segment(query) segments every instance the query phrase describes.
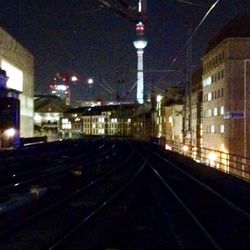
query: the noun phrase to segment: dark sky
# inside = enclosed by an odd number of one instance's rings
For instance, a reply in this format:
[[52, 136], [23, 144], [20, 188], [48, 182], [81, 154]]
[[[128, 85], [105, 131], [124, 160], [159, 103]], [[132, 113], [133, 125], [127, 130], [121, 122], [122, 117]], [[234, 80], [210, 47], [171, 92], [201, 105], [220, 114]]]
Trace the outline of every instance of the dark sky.
[[[42, 0], [10, 0], [6, 1], [0, 0], [0, 26], [6, 30], [35, 56], [35, 86], [36, 94], [48, 94], [50, 83], [57, 72], [68, 74], [77, 74], [80, 80], [77, 84], [71, 86], [73, 100], [85, 98], [93, 94], [96, 98], [110, 95], [101, 85], [109, 85], [115, 94], [118, 90], [127, 92], [136, 80], [136, 73], [137, 55], [132, 43], [135, 37], [135, 29], [134, 24], [110, 11], [104, 9], [100, 10], [98, 0], [53, 0], [48, 1]], [[145, 50], [144, 57], [144, 67], [145, 71], [169, 69], [173, 67], [183, 69], [185, 64], [185, 44], [187, 40], [187, 27], [184, 22], [191, 20], [193, 29], [195, 29], [209, 8], [216, 0], [187, 0], [203, 5], [204, 7], [185, 4], [175, 0], [148, 0], [148, 23], [146, 29], [146, 35], [148, 39], [148, 45]], [[227, 22], [238, 12], [246, 11], [250, 5], [249, 1], [241, 0], [221, 0], [203, 23], [192, 40], [193, 69], [198, 67], [208, 41]], [[170, 73], [158, 72], [145, 72], [145, 79], [147, 84], [152, 84], [162, 89], [171, 84], [176, 84], [185, 79], [183, 72]], [[96, 87], [89, 87], [86, 83], [87, 77], [91, 77], [97, 82]], [[137, 6], [137, 0], [127, 0], [126, 2]], [[178, 54], [178, 59], [175, 64], [171, 63]], [[126, 83], [118, 83], [119, 80]]]

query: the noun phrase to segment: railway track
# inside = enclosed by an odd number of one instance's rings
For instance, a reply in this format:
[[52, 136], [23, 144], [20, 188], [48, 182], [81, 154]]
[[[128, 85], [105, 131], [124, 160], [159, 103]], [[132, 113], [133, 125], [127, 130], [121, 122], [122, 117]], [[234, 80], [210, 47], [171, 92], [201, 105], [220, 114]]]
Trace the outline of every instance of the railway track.
[[[152, 171], [162, 186], [161, 188], [158, 187], [155, 193], [158, 197], [158, 201], [165, 205], [167, 217], [172, 222], [172, 226], [180, 244], [180, 247], [185, 246], [184, 249], [188, 249], [188, 247], [195, 247], [198, 249], [250, 249], [250, 216], [249, 211], [243, 209], [237, 204], [227, 198], [225, 194], [208, 185], [188, 172], [182, 167], [173, 161], [169, 161], [166, 157], [151, 150], [149, 164]], [[164, 189], [169, 195], [169, 199], [166, 194], [159, 195], [159, 189]], [[173, 212], [171, 216], [171, 211], [180, 211], [177, 217]], [[176, 203], [175, 207], [178, 205], [179, 209], [172, 207]], [[167, 199], [172, 201], [167, 202]]]
[[[88, 217], [88, 213], [92, 214], [92, 210], [97, 210], [98, 204], [105, 204], [105, 200], [109, 200], [110, 194], [117, 190], [122, 183], [126, 182], [129, 176], [133, 174], [134, 169], [125, 167], [125, 164], [129, 161], [135, 160], [133, 152], [130, 149], [130, 153], [127, 152], [122, 154], [122, 157], [119, 156], [119, 161], [121, 162], [118, 166], [116, 161], [111, 162], [112, 168], [109, 169], [96, 179], [92, 179], [89, 183], [81, 184], [82, 186], [63, 197], [47, 207], [40, 210], [39, 212], [25, 218], [20, 222], [13, 225], [2, 230], [0, 234], [1, 238], [0, 243], [0, 248], [9, 249], [15, 249], [18, 243], [18, 249], [44, 249], [50, 242], [63, 235], [64, 235], [67, 230], [72, 229], [83, 216]], [[39, 243], [43, 240], [43, 244]], [[15, 235], [13, 239], [13, 234]]]
[[[82, 249], [86, 250], [105, 249], [155, 249], [159, 250], [164, 249], [220, 249], [233, 250], [250, 249], [250, 226], [249, 205], [243, 207], [234, 200], [230, 200], [230, 196], [226, 191], [226, 187], [222, 188], [223, 184], [222, 176], [220, 185], [213, 185], [212, 177], [207, 178], [208, 182], [204, 181], [204, 171], [200, 177], [195, 168], [189, 166], [183, 161], [174, 159], [175, 155], [168, 154], [156, 147], [146, 143], [119, 141], [118, 151], [111, 150], [111, 154], [103, 156], [104, 161], [97, 159], [99, 167], [103, 166], [103, 170], [97, 178], [79, 182], [77, 188], [64, 193], [56, 202], [27, 218], [22, 222], [4, 230], [0, 234], [0, 249]], [[94, 165], [91, 169], [93, 177], [98, 168]], [[108, 167], [105, 162], [109, 162]]]

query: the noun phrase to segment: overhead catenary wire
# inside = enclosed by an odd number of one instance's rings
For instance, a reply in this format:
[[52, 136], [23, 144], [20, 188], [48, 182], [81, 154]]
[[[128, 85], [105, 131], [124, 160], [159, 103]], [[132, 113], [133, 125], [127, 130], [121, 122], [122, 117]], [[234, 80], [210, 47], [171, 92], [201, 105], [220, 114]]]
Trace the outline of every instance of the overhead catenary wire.
[[183, 47], [179, 52], [175, 58], [173, 59], [172, 64], [174, 64], [177, 60], [182, 52], [188, 45], [189, 44], [196, 33], [205, 20], [212, 10], [213, 10], [220, 0], [217, 0], [217, 1], [213, 3], [209, 9], [203, 17], [200, 22], [194, 30], [193, 32], [188, 39]]
[[[175, 57], [172, 61], [171, 63], [171, 67], [176, 63], [179, 58], [183, 53], [186, 48], [189, 44], [197, 32], [198, 30], [204, 22], [213, 9], [214, 9], [219, 2], [221, 0], [218, 0], [214, 2], [210, 7], [201, 20], [190, 36], [185, 43], [183, 47], [178, 51], [176, 56]], [[161, 82], [165, 74], [165, 72], [160, 78], [158, 81], [159, 82]], [[188, 1], [176, 0], [178, 2], [189, 2], [188, 4], [192, 2]]]

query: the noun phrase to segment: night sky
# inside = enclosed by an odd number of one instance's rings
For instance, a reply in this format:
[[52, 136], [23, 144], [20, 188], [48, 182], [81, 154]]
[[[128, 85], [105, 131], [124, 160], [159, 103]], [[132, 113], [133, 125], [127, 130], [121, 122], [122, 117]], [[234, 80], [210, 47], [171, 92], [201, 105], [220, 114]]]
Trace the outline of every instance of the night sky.
[[[133, 93], [129, 93], [129, 90], [136, 80], [136, 73], [137, 57], [133, 42], [135, 38], [135, 25], [128, 20], [106, 9], [100, 9], [98, 0], [55, 0], [51, 1], [39, 0], [23, 0], [17, 1], [12, 0], [0, 2], [0, 26], [8, 32], [35, 56], [35, 94], [49, 94], [49, 86], [56, 73], [69, 74], [75, 74], [80, 78], [79, 82], [71, 86], [72, 100], [94, 97], [106, 98], [112, 95], [101, 86], [110, 86], [115, 97], [116, 92], [126, 93], [126, 99], [133, 99]], [[145, 50], [144, 59], [145, 79], [146, 83], [163, 89], [172, 84], [178, 84], [186, 78], [183, 71], [174, 72], [149, 72], [153, 70], [164, 70], [172, 68], [184, 69], [185, 63], [185, 46], [187, 39], [187, 27], [186, 23], [189, 19], [194, 30], [215, 0], [189, 0], [185, 1], [167, 0], [148, 0], [148, 23], [146, 29], [146, 34], [148, 41], [148, 45]], [[201, 59], [209, 39], [213, 37], [235, 14], [249, 9], [250, 5], [249, 1], [241, 0], [221, 0], [212, 11], [192, 39], [193, 69], [197, 68], [201, 63]], [[95, 87], [89, 87], [86, 81], [91, 76], [95, 82]], [[125, 0], [132, 5], [137, 5], [138, 0]], [[191, 2], [203, 5], [203, 7], [187, 4]], [[173, 59], [178, 55], [178, 60], [173, 64]]]

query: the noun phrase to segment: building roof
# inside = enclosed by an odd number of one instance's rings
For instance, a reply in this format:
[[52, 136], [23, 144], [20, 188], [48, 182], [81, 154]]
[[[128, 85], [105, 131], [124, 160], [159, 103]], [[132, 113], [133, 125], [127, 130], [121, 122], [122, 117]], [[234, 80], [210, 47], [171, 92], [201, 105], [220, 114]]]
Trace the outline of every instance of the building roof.
[[220, 42], [227, 38], [244, 38], [249, 37], [250, 39], [250, 15], [246, 14], [242, 14], [244, 15], [237, 15], [222, 28], [208, 43], [207, 50], [206, 48], [206, 53], [207, 53], [217, 46]]
[[34, 111], [37, 112], [54, 112], [61, 113], [65, 111], [70, 108], [64, 103], [64, 102], [62, 99], [54, 95], [39, 95], [34, 97]]
[[109, 112], [118, 114], [120, 112], [126, 113], [129, 112], [133, 112], [138, 106], [138, 104], [124, 104], [122, 105], [108, 105], [100, 106], [88, 107], [84, 107], [72, 108], [66, 111], [65, 113], [70, 114], [79, 114], [89, 116], [97, 115], [101, 115], [103, 111], [104, 112]]

